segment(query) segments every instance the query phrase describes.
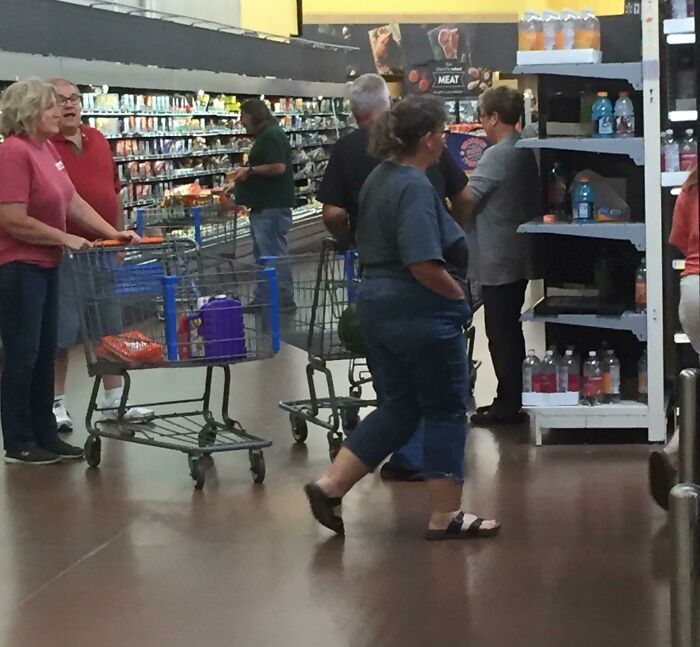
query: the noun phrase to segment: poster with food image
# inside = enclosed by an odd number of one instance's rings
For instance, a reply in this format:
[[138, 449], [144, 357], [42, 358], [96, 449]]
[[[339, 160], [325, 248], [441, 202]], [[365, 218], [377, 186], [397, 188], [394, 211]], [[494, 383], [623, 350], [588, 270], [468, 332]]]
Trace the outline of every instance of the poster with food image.
[[460, 28], [456, 25], [449, 25], [445, 24], [432, 29], [428, 33], [428, 37], [435, 61], [463, 61], [464, 55], [464, 38]]
[[402, 47], [402, 41], [400, 29], [398, 24], [390, 24], [382, 26], [369, 30], [369, 39], [373, 57], [377, 73], [383, 75], [402, 74], [405, 68], [404, 57]]

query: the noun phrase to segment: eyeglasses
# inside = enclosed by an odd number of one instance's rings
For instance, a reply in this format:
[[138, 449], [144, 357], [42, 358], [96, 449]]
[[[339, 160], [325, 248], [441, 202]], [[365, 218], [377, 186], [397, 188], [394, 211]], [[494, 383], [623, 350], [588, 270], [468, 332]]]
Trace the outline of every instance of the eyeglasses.
[[58, 95], [57, 102], [61, 105], [66, 105], [70, 103], [79, 103], [81, 99], [81, 95], [76, 93], [69, 96]]

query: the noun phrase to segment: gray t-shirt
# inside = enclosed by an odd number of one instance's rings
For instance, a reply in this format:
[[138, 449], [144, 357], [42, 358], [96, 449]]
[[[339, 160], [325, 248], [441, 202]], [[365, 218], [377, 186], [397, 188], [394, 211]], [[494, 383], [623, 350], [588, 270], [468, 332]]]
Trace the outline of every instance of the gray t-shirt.
[[487, 286], [502, 285], [534, 277], [529, 237], [516, 231], [519, 225], [541, 216], [541, 193], [538, 167], [532, 151], [514, 147], [521, 136], [517, 133], [513, 133], [485, 151], [470, 179], [469, 186], [476, 199], [473, 216], [465, 228], [469, 247], [469, 278]]
[[360, 194], [356, 239], [361, 264], [366, 277], [377, 276], [403, 278], [412, 278], [408, 265], [433, 260], [446, 263], [446, 268], [457, 279], [463, 281], [467, 263], [467, 250], [464, 232], [448, 213], [428, 178], [417, 168], [384, 161], [372, 172], [365, 182]]

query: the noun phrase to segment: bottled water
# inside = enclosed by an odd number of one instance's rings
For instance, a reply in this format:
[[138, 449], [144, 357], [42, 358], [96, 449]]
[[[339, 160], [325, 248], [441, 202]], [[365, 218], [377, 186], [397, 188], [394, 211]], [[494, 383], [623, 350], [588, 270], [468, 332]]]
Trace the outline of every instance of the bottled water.
[[558, 367], [555, 359], [553, 350], [547, 350], [541, 365], [540, 379], [541, 385], [541, 391], [544, 393], [556, 393], [558, 389], [557, 385]]
[[612, 348], [606, 351], [603, 368], [603, 390], [605, 402], [612, 403], [619, 403], [621, 398], [620, 392], [621, 388], [620, 362]]
[[598, 359], [596, 351], [590, 351], [588, 358], [584, 364], [583, 371], [583, 401], [590, 405], [595, 405], [600, 404], [602, 393], [602, 372], [601, 365]]
[[540, 361], [536, 355], [534, 350], [529, 350], [526, 358], [523, 364], [522, 371], [522, 378], [523, 384], [522, 389], [524, 393], [541, 392], [540, 375], [541, 365]]
[[634, 108], [628, 92], [621, 91], [614, 107], [616, 137], [634, 137], [635, 133], [635, 121]]
[[676, 172], [680, 171], [680, 148], [678, 142], [674, 137], [674, 132], [670, 129], [666, 130], [662, 138], [663, 170], [667, 172]]
[[581, 389], [580, 362], [578, 356], [574, 355], [574, 351], [570, 347], [565, 353], [564, 362], [567, 372], [567, 391], [579, 393]]

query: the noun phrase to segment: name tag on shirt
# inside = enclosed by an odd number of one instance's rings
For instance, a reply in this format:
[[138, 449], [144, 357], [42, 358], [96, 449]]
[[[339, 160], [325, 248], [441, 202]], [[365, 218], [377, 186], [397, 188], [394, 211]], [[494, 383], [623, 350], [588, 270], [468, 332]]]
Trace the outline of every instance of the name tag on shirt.
[[60, 171], [66, 170], [65, 169], [65, 167], [62, 161], [61, 162], [60, 160], [55, 163], [56, 168]]

